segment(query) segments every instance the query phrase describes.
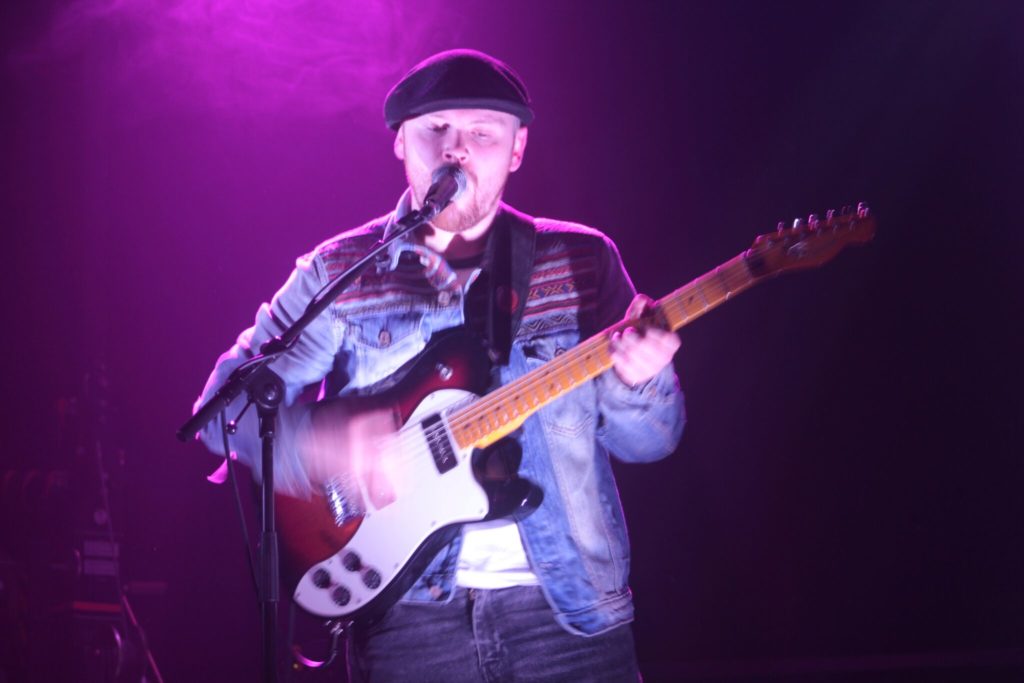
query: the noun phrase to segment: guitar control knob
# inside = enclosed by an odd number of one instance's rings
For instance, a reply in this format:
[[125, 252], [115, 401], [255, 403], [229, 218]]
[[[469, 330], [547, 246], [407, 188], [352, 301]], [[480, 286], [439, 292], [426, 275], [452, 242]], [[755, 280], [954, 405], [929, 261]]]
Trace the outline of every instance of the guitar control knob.
[[346, 552], [342, 558], [342, 565], [349, 571], [355, 572], [361, 569], [362, 565], [360, 557], [355, 552]]
[[331, 583], [331, 576], [329, 572], [322, 568], [318, 568], [314, 573], [312, 579], [315, 586], [322, 589], [329, 587]]
[[333, 602], [339, 606], [345, 606], [351, 601], [351, 592], [342, 586], [338, 586], [334, 590], [331, 595]]
[[362, 578], [365, 585], [371, 589], [375, 589], [379, 587], [381, 583], [381, 575], [376, 570], [370, 569], [365, 572]]

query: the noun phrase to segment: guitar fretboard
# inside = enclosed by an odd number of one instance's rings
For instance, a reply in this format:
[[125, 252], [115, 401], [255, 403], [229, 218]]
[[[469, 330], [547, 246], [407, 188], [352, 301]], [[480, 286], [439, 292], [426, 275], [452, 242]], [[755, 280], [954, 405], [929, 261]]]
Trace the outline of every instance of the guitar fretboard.
[[[642, 327], [650, 324], [649, 320], [636, 319], [621, 321], [588, 339], [529, 373], [487, 395], [449, 416], [448, 423], [459, 446], [464, 449], [472, 447], [482, 448], [513, 432], [528, 417], [540, 408], [612, 367], [609, 343], [612, 333], [631, 326]], [[657, 301], [656, 306], [668, 328], [675, 331], [753, 285], [757, 281], [746, 261], [746, 251]]]

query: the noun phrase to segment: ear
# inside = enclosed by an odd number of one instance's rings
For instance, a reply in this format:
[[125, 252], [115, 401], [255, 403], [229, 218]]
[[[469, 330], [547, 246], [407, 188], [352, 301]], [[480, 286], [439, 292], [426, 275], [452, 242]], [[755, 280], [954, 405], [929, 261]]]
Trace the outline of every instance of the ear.
[[524, 126], [520, 126], [516, 131], [513, 145], [510, 165], [509, 169], [510, 173], [517, 171], [522, 164], [528, 137], [528, 128]]
[[393, 147], [394, 153], [397, 159], [404, 161], [405, 157], [404, 122], [397, 131]]

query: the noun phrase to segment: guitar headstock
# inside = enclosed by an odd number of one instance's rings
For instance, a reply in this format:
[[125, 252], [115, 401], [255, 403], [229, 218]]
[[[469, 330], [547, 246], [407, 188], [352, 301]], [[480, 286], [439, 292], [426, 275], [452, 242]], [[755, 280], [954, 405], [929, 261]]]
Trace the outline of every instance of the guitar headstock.
[[753, 275], [757, 277], [773, 275], [790, 270], [817, 267], [827, 262], [848, 245], [865, 243], [873, 239], [877, 221], [863, 202], [853, 211], [848, 206], [838, 213], [830, 209], [823, 220], [812, 214], [806, 221], [798, 219], [791, 228], [785, 228], [781, 222], [776, 232], [758, 236], [745, 256]]

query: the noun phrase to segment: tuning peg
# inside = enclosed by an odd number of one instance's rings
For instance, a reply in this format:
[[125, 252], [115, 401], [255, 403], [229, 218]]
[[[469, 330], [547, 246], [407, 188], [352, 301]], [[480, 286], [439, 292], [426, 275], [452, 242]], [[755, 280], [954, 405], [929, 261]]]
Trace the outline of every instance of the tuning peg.
[[859, 218], [866, 218], [869, 214], [869, 209], [868, 205], [864, 202], [859, 202], [857, 208], [857, 214]]
[[819, 218], [817, 214], [811, 213], [808, 218], [807, 221], [808, 226], [811, 231], [816, 231], [819, 226]]
[[785, 225], [784, 221], [779, 221], [777, 225], [777, 231], [780, 233], [784, 232], [785, 228]]
[[851, 213], [851, 207], [847, 205], [846, 205], [841, 208], [840, 213], [841, 216], [845, 216]]
[[803, 220], [799, 218], [795, 218], [793, 222], [793, 226], [792, 226], [794, 230], [798, 230], [804, 227], [805, 224]]
[[836, 213], [834, 209], [830, 209], [827, 211], [826, 218], [827, 222], [831, 223], [834, 219]]

